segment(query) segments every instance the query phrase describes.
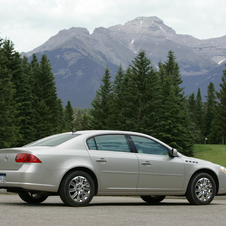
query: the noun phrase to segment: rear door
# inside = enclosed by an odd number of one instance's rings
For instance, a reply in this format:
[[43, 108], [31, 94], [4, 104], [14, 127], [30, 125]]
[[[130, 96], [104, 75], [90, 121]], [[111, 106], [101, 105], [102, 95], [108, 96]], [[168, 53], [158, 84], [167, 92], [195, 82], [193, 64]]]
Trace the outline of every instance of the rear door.
[[90, 139], [86, 142], [89, 148], [89, 153], [96, 172], [99, 178], [100, 184], [99, 192], [119, 192], [121, 193], [126, 192], [135, 192], [136, 190], [138, 179], [138, 160], [136, 154], [131, 152], [128, 144], [124, 135], [111, 134], [107, 135], [96, 136]]

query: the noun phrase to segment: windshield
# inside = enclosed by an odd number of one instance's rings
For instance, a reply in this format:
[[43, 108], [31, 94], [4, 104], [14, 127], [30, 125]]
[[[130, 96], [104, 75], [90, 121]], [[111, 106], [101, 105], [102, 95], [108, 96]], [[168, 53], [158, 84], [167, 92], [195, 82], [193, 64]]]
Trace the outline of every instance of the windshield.
[[51, 136], [50, 136], [34, 142], [27, 145], [26, 144], [26, 148], [28, 146], [56, 146], [71, 139], [76, 137], [80, 135], [78, 134], [59, 134]]

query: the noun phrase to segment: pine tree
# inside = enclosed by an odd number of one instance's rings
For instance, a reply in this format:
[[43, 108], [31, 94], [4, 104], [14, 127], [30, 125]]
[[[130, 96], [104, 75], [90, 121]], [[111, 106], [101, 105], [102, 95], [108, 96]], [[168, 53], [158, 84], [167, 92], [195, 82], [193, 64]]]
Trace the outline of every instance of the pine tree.
[[214, 117], [214, 115], [213, 110], [216, 104], [216, 100], [215, 89], [214, 85], [211, 81], [208, 87], [206, 99], [207, 99], [206, 107], [205, 124], [205, 139], [206, 137], [209, 141], [207, 142], [211, 143], [215, 141], [211, 141], [211, 139], [209, 139], [209, 136], [211, 132], [212, 128], [212, 124]]
[[119, 115], [124, 104], [123, 101], [123, 96], [122, 89], [124, 77], [124, 72], [121, 65], [120, 66], [117, 72], [117, 73], [113, 82], [112, 91], [113, 92], [112, 96], [112, 100], [110, 104], [110, 113], [108, 121], [108, 124], [111, 129], [117, 130], [121, 130], [121, 123]]
[[188, 102], [188, 110], [190, 114], [190, 117], [194, 119], [196, 115], [196, 101], [194, 92], [191, 92], [193, 93], [189, 95]]
[[183, 81], [182, 81], [179, 69], [178, 63], [176, 61], [176, 57], [174, 55], [173, 51], [169, 51], [168, 54], [167, 59], [168, 59], [163, 66], [165, 74], [165, 77], [169, 76], [172, 77], [172, 82], [174, 86], [176, 94], [177, 95], [179, 95], [182, 99], [186, 98], [184, 96], [183, 90], [184, 88], [179, 86], [181, 85]]
[[64, 113], [64, 109], [62, 103], [62, 101], [59, 97], [58, 99], [58, 110], [59, 108], [58, 115], [58, 131], [56, 132], [60, 133], [64, 132], [65, 124], [66, 124], [65, 122]]
[[75, 108], [74, 111], [74, 119], [73, 121], [75, 130], [86, 130], [93, 129], [90, 126], [90, 122], [92, 117], [89, 112], [89, 109], [83, 109]]
[[162, 83], [163, 97], [163, 113], [161, 122], [160, 127], [161, 127], [161, 131], [159, 135], [159, 138], [173, 147], [179, 149], [177, 150], [187, 155], [192, 155], [192, 149], [194, 141], [194, 138], [191, 132], [190, 116], [187, 111], [186, 105], [186, 101], [184, 95], [183, 88], [179, 87], [182, 81], [177, 62], [175, 61], [175, 57], [172, 51], [169, 51], [167, 58], [168, 60], [163, 64], [159, 64], [160, 68], [160, 75]]
[[18, 128], [15, 124], [17, 112], [16, 102], [14, 101], [15, 93], [16, 91], [12, 81], [12, 73], [10, 69], [7, 64], [8, 64], [8, 59], [5, 54], [5, 49], [3, 49], [3, 42], [1, 38], [0, 40], [0, 148], [12, 147], [13, 146], [17, 143], [18, 137]]
[[10, 70], [12, 74], [12, 81], [14, 85], [15, 89], [15, 94], [14, 99], [16, 104], [15, 107], [17, 110], [16, 120], [15, 125], [18, 129], [18, 136], [17, 134], [18, 139], [17, 146], [21, 146], [31, 142], [33, 140], [32, 117], [33, 114], [31, 100], [32, 100], [31, 87], [29, 79], [28, 66], [27, 60], [25, 57], [21, 60], [20, 54], [14, 50], [14, 46], [12, 42], [7, 39], [4, 43], [3, 48], [4, 54], [7, 60], [6, 65]]
[[[34, 123], [35, 135], [36, 139], [40, 139], [44, 136], [47, 136], [58, 132], [58, 126], [60, 114], [59, 104], [57, 96], [53, 73], [51, 72], [52, 68], [46, 55], [43, 55], [39, 63], [36, 56], [33, 53], [33, 57], [30, 64], [32, 76], [31, 80], [33, 99], [33, 106], [35, 122]], [[43, 127], [43, 131], [39, 130]]]
[[22, 73], [16, 77], [18, 78], [13, 81], [17, 81], [17, 90], [16, 94], [19, 105], [19, 117], [21, 118], [20, 133], [22, 137], [21, 142], [20, 140], [19, 146], [21, 146], [29, 143], [33, 141], [34, 141], [35, 138], [33, 134], [34, 134], [33, 123], [34, 118], [33, 117], [32, 98], [32, 94], [30, 80], [30, 74], [28, 62], [26, 57], [25, 56], [22, 60], [21, 64], [22, 68]]
[[175, 117], [178, 113], [178, 108], [175, 93], [174, 87], [172, 83], [172, 78], [171, 76], [167, 76], [163, 84], [162, 89], [163, 94], [162, 111], [162, 115], [160, 124], [161, 130], [158, 136], [161, 140], [170, 145], [180, 150], [182, 147], [179, 146], [176, 141], [177, 139], [177, 129], [176, 131], [177, 118]]
[[191, 92], [193, 93], [189, 95], [187, 102], [187, 111], [190, 119], [193, 119], [191, 120], [190, 121], [190, 128], [191, 132], [194, 136], [194, 138], [200, 137], [199, 136], [200, 132], [199, 131], [197, 128], [196, 111], [196, 107], [197, 107], [196, 103], [196, 98], [194, 92]]
[[134, 110], [133, 96], [135, 91], [135, 87], [133, 86], [131, 76], [132, 72], [131, 71], [131, 67], [128, 67], [124, 75], [124, 78], [122, 82], [121, 89], [122, 94], [121, 95], [121, 103], [122, 107], [118, 115], [117, 124], [117, 129], [127, 131], [132, 131], [132, 128], [134, 128], [134, 124], [133, 126], [130, 120], [134, 118], [134, 113], [133, 108]]
[[35, 54], [33, 54], [32, 57], [31, 62], [29, 63], [27, 68], [29, 76], [29, 81], [30, 81], [32, 97], [31, 102], [33, 114], [32, 117], [32, 124], [31, 124], [33, 131], [33, 140], [36, 140], [41, 138], [41, 137], [38, 133], [39, 130], [37, 129], [41, 128], [41, 124], [39, 127], [39, 123], [40, 123], [38, 120], [39, 116], [37, 111], [38, 109], [39, 102], [38, 83], [39, 73], [40, 75], [39, 66], [39, 62]]
[[[65, 131], [72, 131], [74, 128], [74, 124], [73, 122], [74, 118], [74, 114], [73, 109], [71, 105], [70, 101], [68, 101], [66, 106], [65, 109], [64, 113], [65, 127]], [[75, 128], [76, 130], [78, 129], [76, 128]]]
[[[151, 66], [151, 61], [146, 57], [146, 53], [144, 51], [140, 51], [135, 59], [132, 61], [133, 65], [130, 65], [131, 69], [131, 73], [130, 78], [131, 79], [130, 84], [132, 87], [133, 91], [132, 96], [133, 94], [132, 100], [134, 108], [133, 109], [133, 116], [130, 120], [132, 126], [131, 130], [134, 131], [144, 132], [143, 131], [147, 125], [147, 123], [149, 124], [146, 119], [146, 112], [147, 105], [150, 100], [149, 90], [151, 87], [150, 80], [151, 74], [153, 70]], [[144, 119], [146, 124], [145, 126], [144, 124]]]
[[90, 128], [90, 124], [92, 117], [89, 112], [85, 109], [85, 110], [82, 115], [81, 130], [89, 130]]
[[103, 84], [101, 84], [99, 90], [96, 91], [96, 95], [94, 99], [91, 104], [93, 108], [92, 108], [90, 112], [92, 116], [91, 123], [91, 128], [94, 129], [100, 129], [98, 130], [105, 129], [111, 129], [108, 124], [109, 120], [110, 111], [110, 107], [112, 99], [112, 84], [110, 80], [111, 76], [110, 77], [110, 73], [108, 66], [105, 70], [105, 73], [101, 81], [102, 81]]
[[122, 122], [122, 129], [125, 130], [135, 131], [150, 134], [154, 136], [157, 132], [159, 120], [159, 112], [161, 104], [160, 78], [157, 72], [152, 68], [150, 60], [147, 57], [145, 51], [140, 51], [136, 57], [135, 57], [130, 66], [127, 70], [122, 86], [123, 104], [122, 108], [119, 119], [120, 118]]
[[[214, 116], [211, 126], [210, 134], [207, 137], [207, 143], [214, 144], [224, 144], [223, 139], [222, 141], [223, 135], [222, 137], [221, 131], [218, 126], [217, 124], [217, 120]], [[214, 108], [215, 110], [215, 107]]]
[[218, 132], [221, 136], [222, 142], [222, 144], [225, 144], [226, 125], [226, 70], [223, 70], [222, 83], [220, 83], [220, 88], [219, 92], [216, 92], [216, 95], [219, 101], [218, 103], [217, 101], [214, 111], [215, 119], [214, 121], [214, 125], [216, 128]]
[[36, 139], [40, 139], [42, 138], [50, 135], [53, 134], [52, 131], [52, 126], [50, 122], [51, 122], [51, 116], [49, 107], [47, 106], [45, 101], [43, 100], [41, 100], [37, 103], [36, 108], [36, 115], [35, 113], [36, 121], [38, 122], [36, 126]]
[[205, 116], [204, 108], [203, 104], [202, 99], [200, 88], [199, 88], [197, 93], [196, 100], [196, 111], [195, 120], [198, 132], [199, 133], [195, 140], [197, 144], [198, 143], [204, 143], [204, 138], [205, 140], [204, 133], [204, 114]]
[[144, 115], [143, 120], [143, 126], [142, 124], [143, 129], [142, 132], [145, 133], [149, 134], [155, 137], [157, 137], [161, 129], [160, 125], [162, 110], [162, 106], [161, 108], [162, 102], [162, 88], [160, 85], [160, 79], [159, 74], [152, 68], [151, 67], [150, 76], [147, 80], [146, 87], [145, 85], [146, 92], [145, 97], [146, 95], [146, 105], [143, 112]]
[[54, 80], [54, 76], [52, 72], [50, 71], [52, 70], [51, 66], [47, 57], [47, 55], [43, 55], [40, 62], [40, 77], [39, 79], [41, 91], [40, 93], [42, 100], [44, 100], [47, 106], [49, 107], [50, 111], [51, 118], [50, 122], [52, 126], [51, 133], [55, 133], [57, 132], [58, 122], [58, 113], [59, 113], [57, 93], [56, 89], [56, 85]]

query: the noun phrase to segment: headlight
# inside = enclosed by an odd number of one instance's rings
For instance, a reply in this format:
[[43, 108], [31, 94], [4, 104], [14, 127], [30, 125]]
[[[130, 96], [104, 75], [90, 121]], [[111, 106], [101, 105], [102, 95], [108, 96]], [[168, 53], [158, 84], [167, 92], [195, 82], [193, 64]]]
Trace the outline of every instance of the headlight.
[[220, 166], [220, 170], [226, 175], [226, 168], [222, 166]]

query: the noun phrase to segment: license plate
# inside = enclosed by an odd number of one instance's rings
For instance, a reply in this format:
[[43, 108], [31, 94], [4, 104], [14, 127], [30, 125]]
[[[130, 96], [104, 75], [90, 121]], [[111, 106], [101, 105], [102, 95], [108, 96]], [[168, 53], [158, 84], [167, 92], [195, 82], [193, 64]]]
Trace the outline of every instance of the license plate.
[[0, 183], [2, 183], [6, 182], [6, 175], [0, 175]]

